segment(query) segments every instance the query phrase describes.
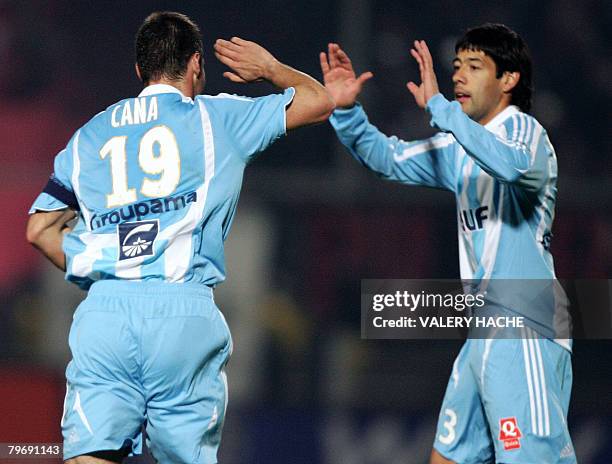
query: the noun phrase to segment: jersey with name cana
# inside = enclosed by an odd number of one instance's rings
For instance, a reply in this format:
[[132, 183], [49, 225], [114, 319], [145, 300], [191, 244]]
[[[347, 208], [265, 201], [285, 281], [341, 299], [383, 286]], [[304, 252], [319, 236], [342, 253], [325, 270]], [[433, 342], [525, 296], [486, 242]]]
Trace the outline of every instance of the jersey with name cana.
[[68, 206], [80, 211], [76, 226], [62, 241], [67, 263], [66, 278], [87, 289], [94, 281], [105, 279], [154, 280], [169, 282], [195, 282], [213, 286], [225, 279], [223, 243], [227, 236], [235, 213], [245, 167], [250, 160], [286, 132], [285, 108], [293, 100], [294, 88], [288, 88], [283, 93], [256, 98], [227, 95], [186, 97], [173, 87], [159, 84], [146, 87], [138, 97], [121, 100], [95, 116], [75, 133], [66, 147], [55, 158], [54, 173], [45, 189], [34, 203], [30, 212], [60, 210]]

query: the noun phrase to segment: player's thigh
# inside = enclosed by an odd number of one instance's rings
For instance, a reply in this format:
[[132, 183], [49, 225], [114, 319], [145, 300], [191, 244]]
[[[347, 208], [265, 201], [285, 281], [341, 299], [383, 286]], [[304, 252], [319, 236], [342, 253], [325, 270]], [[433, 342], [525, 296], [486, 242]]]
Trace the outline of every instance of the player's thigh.
[[483, 402], [495, 447], [496, 463], [571, 463], [576, 461], [567, 425], [567, 408], [571, 386], [571, 365], [569, 352], [551, 340], [527, 337], [520, 340], [483, 340], [483, 354], [480, 378]]
[[144, 397], [137, 382], [138, 370], [137, 358], [138, 352], [136, 341], [130, 330], [129, 323], [117, 312], [112, 310], [115, 304], [111, 299], [88, 297], [81, 305], [76, 313], [70, 332], [69, 342], [73, 358], [66, 369], [67, 388], [61, 425], [64, 439], [64, 458], [68, 459], [93, 452], [112, 450], [138, 451], [141, 442], [140, 431], [144, 416]]
[[148, 332], [157, 338], [142, 342], [145, 355], [144, 377], [150, 396], [147, 407], [148, 420], [147, 429], [152, 454], [161, 463], [215, 463], [227, 404], [227, 385], [224, 368], [230, 354], [231, 342], [229, 331], [221, 313], [213, 306], [201, 316], [179, 314], [161, 319], [146, 321]]
[[[479, 395], [479, 389], [471, 366], [474, 353], [473, 340], [467, 340], [456, 359], [454, 364], [440, 412], [434, 445], [434, 449], [442, 457], [450, 461], [464, 464], [487, 463], [492, 461], [493, 449], [489, 434], [487, 421]], [[437, 458], [434, 453], [433, 457]]]

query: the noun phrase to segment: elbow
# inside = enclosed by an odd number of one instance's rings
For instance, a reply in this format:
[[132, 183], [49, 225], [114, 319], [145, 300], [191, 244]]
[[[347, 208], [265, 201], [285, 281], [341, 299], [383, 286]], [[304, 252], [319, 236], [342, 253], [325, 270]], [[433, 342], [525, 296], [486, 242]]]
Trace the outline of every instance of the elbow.
[[318, 84], [296, 90], [296, 94], [287, 114], [287, 129], [293, 129], [326, 121], [331, 115], [335, 108], [335, 103], [325, 88]]
[[35, 215], [32, 215], [28, 221], [26, 229], [26, 240], [32, 245], [38, 248], [44, 234], [45, 228]]

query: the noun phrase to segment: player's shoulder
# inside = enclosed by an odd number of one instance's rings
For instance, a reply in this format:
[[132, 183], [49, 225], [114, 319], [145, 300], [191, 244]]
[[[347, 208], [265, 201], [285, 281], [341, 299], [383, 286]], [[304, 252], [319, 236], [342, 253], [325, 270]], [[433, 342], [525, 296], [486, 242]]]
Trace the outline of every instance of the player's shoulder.
[[195, 97], [195, 105], [215, 121], [223, 121], [223, 124], [231, 124], [239, 122], [245, 115], [250, 113], [258, 99], [239, 95], [224, 93], [214, 95], [199, 95]]
[[[278, 111], [289, 103], [293, 97], [293, 88], [290, 88], [281, 93], [274, 93], [262, 96], [252, 97], [226, 93], [222, 93], [214, 95], [199, 95], [195, 97], [196, 106], [200, 107], [203, 115], [207, 114], [215, 121], [220, 121], [225, 124], [242, 126], [247, 119], [254, 123], [255, 120], [268, 121], [270, 114], [279, 114]], [[259, 118], [263, 114], [263, 119]]]
[[97, 125], [101, 124], [107, 111], [115, 106], [118, 102], [98, 112], [91, 117], [76, 131], [78, 132], [84, 130], [82, 129], [87, 129]]
[[499, 116], [503, 116], [499, 121], [500, 128], [505, 132], [505, 136], [512, 140], [523, 140], [525, 143], [532, 139], [538, 134], [545, 134], [546, 131], [542, 124], [532, 115], [522, 111], [517, 106], [510, 106]]
[[232, 101], [245, 102], [254, 102], [256, 98], [234, 94], [224, 93], [220, 93], [215, 95], [198, 95], [195, 99], [202, 99], [206, 101], [228, 102]]
[[273, 103], [280, 99], [292, 99], [295, 92], [294, 87], [290, 87], [279, 93], [274, 93], [266, 95], [254, 97], [249, 97], [241, 95], [225, 93], [221, 93], [214, 95], [198, 95], [196, 98], [196, 102], [202, 102], [208, 106], [214, 107], [243, 108], [259, 103]]
[[244, 107], [255, 103], [257, 98], [248, 97], [240, 95], [224, 93], [220, 93], [215, 95], [197, 95], [194, 102], [205, 105], [207, 108], [211, 108], [225, 110], [233, 110], [231, 109], [239, 110]]
[[100, 130], [100, 123], [106, 110], [102, 110], [93, 116], [88, 120], [77, 128], [73, 133], [68, 143], [68, 146], [72, 145], [77, 140], [83, 140], [83, 134], [88, 132], [94, 133]]
[[89, 136], [101, 135], [106, 134], [109, 126], [111, 126], [112, 112], [118, 113], [121, 108], [122, 104], [129, 100], [129, 98], [125, 98], [114, 103], [94, 115], [82, 125], [75, 132], [73, 137], [79, 136], [79, 139], [82, 140]]
[[514, 106], [510, 106], [502, 113], [505, 113], [503, 118], [500, 121], [500, 123], [507, 127], [514, 129], [515, 128], [527, 127], [527, 126], [543, 128], [542, 124], [532, 115], [528, 113], [521, 111], [519, 107]]
[[122, 108], [124, 104], [130, 100], [132, 100], [137, 97], [127, 97], [117, 101], [108, 106], [94, 115], [85, 123], [78, 130], [93, 128], [102, 124], [108, 123], [111, 119], [108, 119], [113, 112], [118, 112]]

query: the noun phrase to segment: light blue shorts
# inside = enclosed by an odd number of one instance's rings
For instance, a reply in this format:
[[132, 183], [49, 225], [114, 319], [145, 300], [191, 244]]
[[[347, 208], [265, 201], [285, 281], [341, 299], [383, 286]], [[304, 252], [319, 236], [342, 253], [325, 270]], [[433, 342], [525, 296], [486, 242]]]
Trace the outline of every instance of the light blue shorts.
[[227, 385], [224, 367], [231, 353], [232, 342], [228, 327], [223, 316], [214, 303], [211, 289], [203, 285], [113, 281], [96, 282], [75, 313], [69, 337], [72, 359], [66, 370], [67, 388], [62, 424], [64, 443], [64, 459], [97, 451], [126, 449], [132, 454], [140, 454], [142, 447], [141, 425], [146, 422], [147, 443], [153, 456], [161, 463], [215, 463], [227, 404]]
[[552, 340], [536, 337], [534, 331], [524, 339], [467, 339], [455, 361], [440, 413], [434, 447], [444, 457], [460, 464], [484, 463], [533, 464], [575, 463], [576, 459], [567, 424], [567, 417], [572, 381], [571, 353]]

